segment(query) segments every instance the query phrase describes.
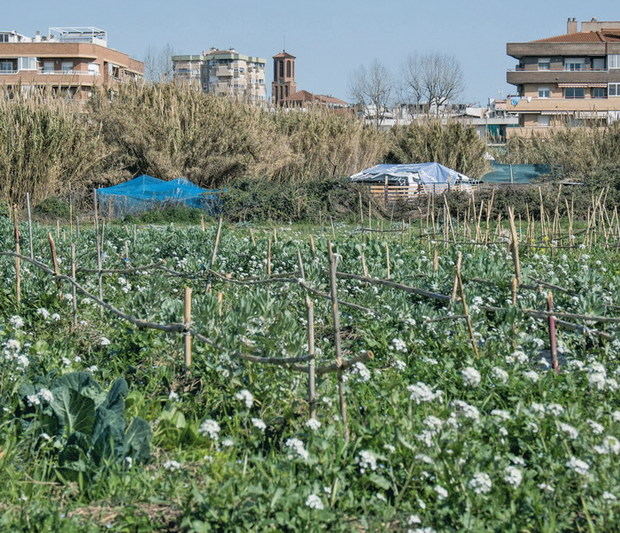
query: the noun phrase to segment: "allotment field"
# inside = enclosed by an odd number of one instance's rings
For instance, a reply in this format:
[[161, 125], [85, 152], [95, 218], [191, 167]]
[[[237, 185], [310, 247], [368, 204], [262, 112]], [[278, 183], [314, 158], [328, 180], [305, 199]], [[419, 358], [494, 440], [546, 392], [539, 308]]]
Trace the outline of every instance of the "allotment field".
[[502, 220], [444, 220], [344, 225], [267, 227], [209, 222], [204, 226], [136, 226], [102, 222], [47, 227], [20, 221], [17, 234], [9, 218], [0, 219], [0, 525], [3, 530], [114, 531], [186, 530], [197, 531], [612, 531], [620, 521], [620, 334], [620, 240], [617, 217], [602, 215], [580, 224], [565, 220], [545, 225], [520, 219], [510, 226], [507, 213]]

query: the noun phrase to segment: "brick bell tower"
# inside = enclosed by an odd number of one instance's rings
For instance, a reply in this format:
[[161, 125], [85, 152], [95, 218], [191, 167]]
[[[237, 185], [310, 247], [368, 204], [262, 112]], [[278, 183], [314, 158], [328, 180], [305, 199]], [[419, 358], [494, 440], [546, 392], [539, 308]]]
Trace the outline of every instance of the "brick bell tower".
[[295, 93], [297, 90], [295, 79], [295, 57], [284, 50], [273, 56], [274, 79], [272, 83], [272, 100], [275, 105], [282, 105], [282, 100]]

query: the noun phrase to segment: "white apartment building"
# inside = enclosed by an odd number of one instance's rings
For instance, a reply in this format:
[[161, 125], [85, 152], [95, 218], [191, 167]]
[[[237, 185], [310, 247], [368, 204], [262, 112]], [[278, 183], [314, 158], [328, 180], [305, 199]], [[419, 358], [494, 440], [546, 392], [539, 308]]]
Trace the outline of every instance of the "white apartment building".
[[223, 50], [213, 48], [198, 55], [176, 55], [172, 57], [174, 79], [178, 81], [199, 84], [203, 91], [221, 96], [228, 96], [252, 102], [260, 103], [266, 101], [265, 76], [265, 70], [266, 60], [258, 57], [244, 55], [239, 53], [235, 49]]

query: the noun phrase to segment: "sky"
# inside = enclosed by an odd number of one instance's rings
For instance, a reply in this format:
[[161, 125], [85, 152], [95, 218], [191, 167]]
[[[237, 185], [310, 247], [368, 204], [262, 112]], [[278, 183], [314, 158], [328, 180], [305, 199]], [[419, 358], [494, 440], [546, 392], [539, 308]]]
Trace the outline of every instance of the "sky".
[[14, 30], [30, 36], [54, 26], [97, 26], [108, 31], [109, 45], [142, 60], [150, 48], [156, 50], [170, 45], [177, 54], [197, 53], [210, 47], [235, 48], [238, 52], [268, 58], [266, 81], [269, 93], [272, 76], [271, 56], [284, 48], [297, 57], [297, 88], [350, 100], [349, 82], [352, 71], [377, 59], [385, 64], [397, 81], [402, 63], [409, 54], [432, 52], [451, 54], [459, 59], [465, 75], [465, 89], [460, 101], [485, 104], [487, 100], [513, 93], [515, 88], [505, 83], [506, 69], [514, 67], [516, 60], [505, 55], [505, 43], [526, 41], [566, 33], [566, 18], [575, 17], [579, 20], [620, 20], [620, 2], [616, 0], [520, 0], [513, 2], [494, 0], [260, 0], [25, 0], [18, 2], [6, 0], [2, 9], [1, 30]]

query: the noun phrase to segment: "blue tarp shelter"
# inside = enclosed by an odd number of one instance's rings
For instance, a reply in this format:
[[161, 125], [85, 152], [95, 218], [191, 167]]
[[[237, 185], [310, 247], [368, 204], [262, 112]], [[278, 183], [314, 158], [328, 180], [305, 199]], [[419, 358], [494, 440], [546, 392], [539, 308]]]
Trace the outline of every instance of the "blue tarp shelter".
[[185, 178], [179, 178], [167, 181], [146, 175], [141, 175], [129, 181], [109, 187], [96, 189], [96, 198], [103, 212], [112, 216], [120, 216], [137, 213], [142, 211], [174, 205], [181, 205], [204, 209], [211, 214], [217, 214], [221, 208], [221, 190], [208, 190], [194, 184]]
[[380, 164], [362, 171], [350, 177], [351, 180], [356, 182], [384, 184], [387, 178], [388, 185], [397, 185], [401, 186], [410, 185], [431, 185], [435, 184], [448, 185], [465, 184], [472, 181], [470, 178], [438, 163], [434, 162], [427, 163], [405, 164]]

